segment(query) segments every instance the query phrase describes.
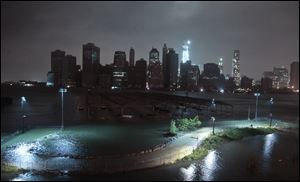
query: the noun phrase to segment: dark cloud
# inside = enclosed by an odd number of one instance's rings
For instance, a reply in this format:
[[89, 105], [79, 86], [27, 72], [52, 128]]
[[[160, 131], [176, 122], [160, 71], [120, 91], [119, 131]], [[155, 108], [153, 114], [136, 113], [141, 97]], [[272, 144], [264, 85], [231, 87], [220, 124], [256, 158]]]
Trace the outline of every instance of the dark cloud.
[[299, 59], [299, 2], [1, 2], [1, 81], [10, 80], [28, 79], [45, 81], [47, 72], [50, 68], [50, 52], [56, 49], [61, 49], [77, 57], [77, 63], [82, 64], [82, 43], [93, 42], [101, 48], [101, 64], [112, 63], [114, 50], [123, 50], [128, 52], [132, 45], [135, 49], [137, 59], [142, 57], [148, 59], [148, 53], [152, 46], [161, 50], [164, 43], [173, 48], [180, 53], [182, 42], [188, 39], [192, 40], [191, 57], [193, 63], [200, 64], [215, 61], [220, 57], [224, 58], [224, 65], [225, 73], [230, 73], [233, 49], [241, 49], [241, 70], [242, 74], [258, 79], [264, 70], [271, 70], [273, 66], [284, 66], [288, 67], [291, 62]]

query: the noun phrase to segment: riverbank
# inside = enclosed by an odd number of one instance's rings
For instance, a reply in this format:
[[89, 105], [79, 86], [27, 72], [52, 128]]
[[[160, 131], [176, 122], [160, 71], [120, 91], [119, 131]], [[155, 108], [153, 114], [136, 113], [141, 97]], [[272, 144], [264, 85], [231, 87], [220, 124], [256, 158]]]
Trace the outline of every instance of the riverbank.
[[231, 142], [229, 141], [239, 140], [245, 137], [257, 135], [263, 135], [272, 133], [277, 131], [277, 129], [275, 128], [269, 128], [260, 127], [256, 128], [228, 128], [221, 132], [217, 133], [214, 135], [212, 134], [202, 141], [201, 145], [196, 148], [193, 152], [193, 153], [179, 160], [183, 161], [200, 160], [204, 158], [210, 151], [215, 149], [219, 146], [226, 143]]

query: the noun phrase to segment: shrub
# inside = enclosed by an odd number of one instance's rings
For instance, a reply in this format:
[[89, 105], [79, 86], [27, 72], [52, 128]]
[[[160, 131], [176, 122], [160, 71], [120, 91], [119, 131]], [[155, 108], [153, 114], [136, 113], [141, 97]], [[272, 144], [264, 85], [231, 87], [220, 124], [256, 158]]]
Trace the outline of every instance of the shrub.
[[179, 131], [186, 131], [194, 129], [200, 126], [201, 125], [201, 121], [199, 120], [198, 116], [193, 117], [195, 118], [186, 118], [178, 119], [174, 122], [176, 122], [176, 125]]
[[174, 135], [176, 134], [178, 129], [177, 128], [175, 124], [175, 122], [173, 119], [170, 124], [170, 131], [169, 132]]

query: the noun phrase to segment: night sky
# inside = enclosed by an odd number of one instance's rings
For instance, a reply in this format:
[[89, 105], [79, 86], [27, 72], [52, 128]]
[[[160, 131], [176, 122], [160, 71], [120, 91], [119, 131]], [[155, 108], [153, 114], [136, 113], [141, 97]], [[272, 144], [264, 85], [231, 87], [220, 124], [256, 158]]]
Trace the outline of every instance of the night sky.
[[46, 81], [46, 76], [50, 68], [50, 52], [57, 49], [63, 50], [77, 57], [77, 64], [82, 64], [82, 45], [88, 42], [94, 42], [100, 49], [100, 61], [102, 65], [112, 63], [114, 51], [119, 50], [126, 51], [128, 61], [129, 50], [131, 46], [135, 49], [136, 59], [142, 58], [149, 59], [148, 54], [152, 46], [160, 50], [160, 60], [163, 43], [167, 43], [168, 47], [174, 48], [181, 55], [181, 46], [185, 40], [191, 40], [191, 57], [192, 63], [202, 65], [208, 62], [217, 62], [219, 57], [223, 57], [224, 63], [224, 70], [226, 74], [231, 72], [231, 63], [234, 49], [240, 49], [241, 74], [257, 79], [261, 77], [263, 71], [272, 70], [273, 66], [285, 66], [289, 69], [291, 61], [299, 61], [299, 2], [5, 2], [1, 2], [1, 81], [25, 79], [29, 80]]

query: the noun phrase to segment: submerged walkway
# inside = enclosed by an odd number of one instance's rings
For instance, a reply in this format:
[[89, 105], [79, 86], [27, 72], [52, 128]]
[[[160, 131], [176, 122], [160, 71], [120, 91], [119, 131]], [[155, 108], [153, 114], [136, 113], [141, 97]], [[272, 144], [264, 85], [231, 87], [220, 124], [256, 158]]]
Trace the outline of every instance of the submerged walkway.
[[[25, 156], [28, 160], [27, 162], [13, 163], [15, 165], [21, 168], [27, 169], [46, 170], [58, 170], [67, 172], [70, 171], [76, 171], [92, 173], [97, 173], [101, 172], [106, 173], [122, 172], [155, 167], [173, 163], [192, 153], [195, 148], [208, 136], [212, 133], [212, 127], [204, 127], [195, 131], [182, 135], [162, 149], [134, 156], [109, 157], [101, 158], [101, 157], [82, 159], [74, 159], [66, 157], [54, 157], [41, 160], [34, 159], [33, 153], [31, 156]], [[261, 122], [263, 121], [254, 122], [256, 121], [239, 120], [237, 121], [228, 121], [216, 122], [216, 126], [215, 131], [218, 132], [228, 127], [250, 127], [251, 123], [255, 127], [264, 127], [269, 125], [268, 121]], [[297, 127], [281, 122], [275, 122], [273, 123], [282, 128]]]

